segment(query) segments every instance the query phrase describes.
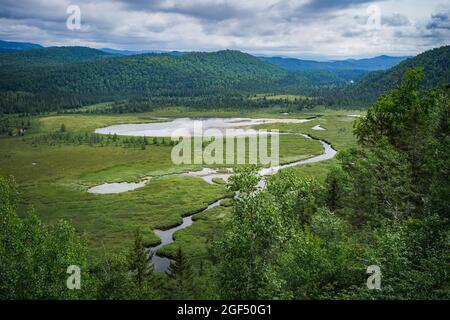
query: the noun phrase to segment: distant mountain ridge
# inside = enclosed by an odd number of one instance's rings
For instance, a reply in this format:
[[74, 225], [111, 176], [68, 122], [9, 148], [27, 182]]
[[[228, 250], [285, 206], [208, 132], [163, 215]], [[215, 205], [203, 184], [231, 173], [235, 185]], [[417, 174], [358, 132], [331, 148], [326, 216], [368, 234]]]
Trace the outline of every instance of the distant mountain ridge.
[[177, 51], [173, 51], [153, 50], [125, 50], [106, 48], [102, 48], [101, 51], [111, 54], [115, 55], [130, 56], [134, 55], [151, 54], [164, 54], [176, 56], [182, 55], [186, 53], [187, 52]]
[[7, 52], [12, 51], [26, 50], [33, 49], [42, 48], [44, 47], [38, 44], [23, 42], [16, 42], [6, 41], [0, 40], [0, 52], [7, 51]]
[[[279, 66], [289, 71], [300, 71], [325, 70], [329, 71], [344, 70], [372, 71], [389, 69], [409, 57], [397, 57], [382, 55], [377, 57], [362, 59], [352, 59], [340, 60], [324, 61], [308, 60], [296, 58], [270, 57], [263, 57], [258, 56], [259, 59]], [[126, 50], [106, 48], [96, 49], [88, 48], [94, 50], [98, 50], [111, 55], [128, 56], [148, 54], [162, 54], [174, 56], [179, 56], [188, 53], [183, 51], [147, 50]], [[44, 48], [42, 45], [34, 43], [4, 41], [0, 39], [0, 52], [5, 51], [10, 52], [33, 49]], [[63, 46], [58, 48], [72, 48]]]
[[409, 57], [397, 57], [382, 55], [377, 57], [362, 59], [353, 59], [330, 61], [323, 61], [323, 62], [312, 60], [305, 60], [294, 58], [268, 57], [260, 57], [261, 60], [277, 65], [291, 71], [301, 71], [324, 70], [332, 71], [343, 70], [353, 70], [370, 71], [385, 70], [390, 68], [407, 59]]

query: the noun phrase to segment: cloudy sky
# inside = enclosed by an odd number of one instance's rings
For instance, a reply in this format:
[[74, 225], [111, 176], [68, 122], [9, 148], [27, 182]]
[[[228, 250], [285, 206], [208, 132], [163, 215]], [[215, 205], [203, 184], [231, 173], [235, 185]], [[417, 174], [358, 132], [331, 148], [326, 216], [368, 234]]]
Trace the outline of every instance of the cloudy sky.
[[[193, 51], [212, 51], [226, 49], [238, 49], [249, 53], [319, 59], [329, 59], [369, 57], [381, 54], [398, 55], [413, 55], [431, 48], [450, 43], [450, 2], [446, 0], [386, 0], [382, 1], [354, 0], [165, 0], [0, 0], [0, 40], [36, 42], [47, 46], [58, 45], [83, 45], [97, 48], [174, 50]], [[67, 10], [70, 5], [78, 5], [81, 13], [81, 29], [67, 28], [68, 15]]]

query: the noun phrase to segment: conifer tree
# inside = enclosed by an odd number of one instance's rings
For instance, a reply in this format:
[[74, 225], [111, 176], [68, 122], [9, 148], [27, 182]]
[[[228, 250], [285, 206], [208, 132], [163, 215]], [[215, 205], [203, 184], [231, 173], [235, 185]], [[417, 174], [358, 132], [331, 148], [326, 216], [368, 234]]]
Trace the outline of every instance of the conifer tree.
[[179, 247], [173, 260], [168, 270], [167, 275], [169, 279], [167, 289], [167, 293], [171, 299], [182, 300], [188, 299], [192, 299], [194, 290], [193, 279], [194, 275], [192, 270], [192, 266], [189, 260], [183, 252], [180, 247]]
[[134, 274], [134, 280], [137, 286], [142, 287], [146, 279], [153, 271], [153, 266], [151, 263], [151, 259], [152, 255], [147, 252], [142, 235], [140, 229], [137, 229], [135, 233], [134, 244], [132, 251], [129, 256], [129, 265], [130, 269]]

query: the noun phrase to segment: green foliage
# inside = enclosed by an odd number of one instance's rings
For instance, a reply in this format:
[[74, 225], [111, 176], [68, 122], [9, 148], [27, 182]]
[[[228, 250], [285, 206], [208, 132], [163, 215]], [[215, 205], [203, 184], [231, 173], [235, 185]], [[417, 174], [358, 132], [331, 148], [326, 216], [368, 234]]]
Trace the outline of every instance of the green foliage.
[[283, 213], [283, 217], [288, 224], [293, 221], [301, 225], [308, 224], [310, 221], [311, 217], [321, 204], [323, 200], [323, 195], [324, 191], [322, 186], [313, 178], [305, 178], [296, 176], [291, 170], [285, 170], [267, 180], [267, 189], [274, 197], [276, 202], [281, 206]]
[[[0, 284], [0, 296], [4, 299], [75, 299], [85, 297], [90, 288], [90, 279], [88, 271], [85, 246], [76, 234], [74, 229], [67, 222], [61, 221], [52, 226], [48, 226], [42, 223], [32, 209], [24, 220], [16, 215], [18, 195], [14, 180], [0, 177], [0, 241], [1, 245], [0, 250], [0, 276], [2, 280]], [[80, 266], [83, 290], [69, 290], [66, 286], [67, 268], [72, 265]]]
[[384, 218], [395, 220], [402, 219], [409, 216], [413, 213], [413, 206], [412, 202], [415, 195], [412, 189], [412, 179], [409, 164], [402, 155], [386, 144], [379, 144], [376, 148], [366, 149], [352, 149], [341, 153], [338, 157], [341, 162], [340, 168], [331, 172], [328, 177], [328, 190], [338, 186], [334, 190], [335, 194], [329, 194], [328, 197], [334, 197], [334, 204], [335, 210], [340, 211], [355, 224], [363, 224], [368, 223], [376, 225]]
[[[409, 167], [412, 191], [416, 194], [411, 196], [413, 203], [419, 210], [425, 205], [426, 197], [430, 192], [437, 192], [436, 188], [432, 188], [432, 184], [438, 184], [442, 191], [449, 187], [442, 180], [442, 174], [448, 177], [448, 154], [449, 140], [448, 136], [449, 126], [448, 122], [449, 98], [449, 90], [433, 90], [423, 97], [419, 97], [417, 90], [418, 83], [423, 77], [419, 68], [408, 71], [402, 86], [397, 90], [381, 98], [368, 112], [367, 116], [358, 120], [355, 127], [355, 133], [360, 143], [367, 148], [380, 148], [382, 141], [386, 140], [389, 148], [398, 153], [398, 158], [404, 158], [403, 162]], [[437, 202], [449, 206], [444, 196]]]
[[131, 275], [134, 285], [134, 291], [132, 297], [138, 299], [153, 299], [159, 296], [155, 289], [156, 280], [153, 271], [153, 265], [151, 261], [153, 255], [145, 246], [143, 237], [139, 228], [135, 232], [133, 249], [128, 255], [128, 269]]
[[261, 177], [258, 174], [258, 168], [255, 164], [250, 166], [240, 166], [236, 168], [234, 175], [230, 177], [228, 184], [228, 189], [235, 192], [239, 191], [243, 193], [250, 193], [255, 191], [259, 182]]
[[121, 300], [130, 299], [135, 296], [134, 292], [136, 287], [135, 283], [130, 275], [128, 262], [125, 256], [119, 255], [111, 255], [104, 258], [91, 268], [91, 272], [95, 279], [96, 285], [95, 298], [102, 300]]
[[399, 223], [385, 226], [376, 232], [376, 244], [374, 248], [374, 260], [378, 262], [383, 273], [383, 283], [381, 293], [372, 293], [372, 297], [387, 299], [414, 299], [418, 298], [425, 299], [448, 299], [450, 295], [448, 288], [450, 278], [448, 267], [450, 260], [450, 236], [448, 225], [436, 215], [432, 215], [420, 220], [409, 219]]
[[230, 207], [234, 205], [234, 200], [230, 198], [226, 198], [221, 201], [220, 205], [224, 207]]
[[6, 134], [9, 136], [19, 136], [17, 135], [23, 136], [30, 130], [32, 126], [30, 117], [26, 115], [8, 115], [4, 116], [0, 115], [0, 136]]
[[236, 204], [232, 219], [227, 226], [223, 238], [218, 245], [217, 254], [221, 261], [219, 274], [221, 299], [270, 299], [287, 297], [282, 290], [282, 281], [277, 275], [275, 262], [279, 256], [282, 245], [286, 239], [281, 218], [281, 208], [274, 202], [272, 197], [266, 193], [247, 194], [241, 193], [239, 198], [235, 200]]
[[418, 138], [415, 131], [424, 126], [423, 119], [426, 114], [427, 106], [421, 104], [417, 90], [418, 83], [423, 79], [422, 68], [416, 68], [406, 72], [405, 79], [399, 89], [381, 97], [375, 103], [373, 107], [368, 110], [366, 116], [357, 120], [355, 127], [355, 134], [361, 144], [366, 145], [376, 143], [384, 138], [388, 138], [390, 143], [398, 147], [402, 147], [402, 145], [409, 145], [410, 140], [403, 140], [412, 134], [414, 138]]
[[[225, 228], [223, 240], [218, 245], [219, 272], [218, 279], [223, 298], [271, 299], [285, 297], [300, 299], [449, 299], [450, 274], [448, 268], [450, 262], [449, 181], [449, 91], [440, 89], [433, 90], [422, 96], [418, 94], [417, 85], [422, 78], [420, 68], [408, 71], [401, 88], [379, 98], [367, 115], [356, 122], [355, 133], [359, 141], [359, 147], [340, 152], [338, 166], [330, 171], [323, 187], [312, 180], [297, 177], [287, 170], [267, 180], [267, 188], [257, 191], [254, 187], [259, 178], [250, 167], [233, 181], [234, 191], [241, 185], [246, 191], [235, 200], [233, 216]], [[369, 290], [366, 285], [367, 266], [378, 265], [382, 273], [381, 290]]]
[[[84, 145], [105, 147], [106, 146], [119, 146], [125, 148], [131, 148], [145, 150], [148, 145], [150, 144], [147, 138], [143, 137], [119, 137], [116, 135], [106, 135], [84, 132], [86, 133], [79, 133], [67, 132], [66, 126], [63, 124], [58, 132], [55, 132], [37, 135], [25, 140], [33, 146], [44, 145], [54, 146], [65, 145]], [[165, 144], [164, 143], [157, 140], [151, 143], [160, 146]]]
[[362, 288], [352, 292], [341, 293], [340, 297], [353, 298], [404, 299], [440, 299], [448, 296], [449, 280], [448, 268], [449, 260], [449, 203], [448, 198], [449, 182], [448, 175], [450, 162], [448, 153], [449, 141], [448, 111], [449, 101], [448, 90], [439, 89], [430, 91], [421, 97], [417, 90], [417, 84], [423, 77], [419, 68], [408, 71], [401, 87], [387, 95], [381, 97], [368, 112], [367, 116], [358, 120], [354, 129], [362, 148], [351, 150], [340, 155], [340, 169], [330, 173], [328, 180], [328, 188], [337, 191], [332, 198], [337, 199], [337, 212], [348, 218], [352, 224], [366, 234], [366, 242], [369, 246], [367, 252], [373, 262], [381, 267], [383, 278], [382, 290], [375, 292]]
[[[137, 233], [129, 256], [110, 255], [89, 266], [86, 261], [86, 248], [71, 226], [64, 221], [45, 226], [32, 211], [23, 218], [18, 218], [18, 191], [10, 179], [0, 178], [0, 278], [0, 297], [8, 299], [61, 299], [92, 298], [108, 299], [205, 298], [246, 299], [449, 299], [450, 285], [449, 180], [449, 87], [420, 93], [418, 81], [423, 81], [420, 68], [409, 71], [400, 88], [381, 97], [368, 112], [367, 116], [358, 120], [354, 130], [360, 146], [346, 151], [340, 149], [351, 144], [350, 133], [328, 123], [324, 132], [313, 132], [320, 138], [329, 138], [340, 150], [337, 161], [329, 161], [322, 169], [338, 164], [330, 172], [323, 183], [296, 175], [298, 168], [283, 170], [273, 177], [267, 177], [264, 189], [257, 188], [260, 178], [257, 167], [241, 167], [230, 181], [230, 191], [239, 192], [234, 200], [226, 201], [227, 208], [220, 206], [196, 216], [197, 222], [190, 230], [180, 231], [176, 238], [194, 245], [185, 251], [168, 250], [175, 258], [168, 276], [151, 274], [144, 242], [152, 233]], [[171, 225], [179, 220], [187, 205], [193, 210], [220, 196], [219, 186], [207, 186], [200, 179], [177, 177], [156, 179], [142, 190], [127, 194], [97, 197], [76, 191], [61, 183], [46, 187], [30, 186], [28, 172], [38, 172], [23, 166], [19, 175], [24, 183], [23, 189], [28, 192], [27, 202], [36, 203], [49, 219], [59, 216], [71, 218], [79, 229], [89, 233], [98, 246], [104, 236], [99, 230], [109, 234], [114, 245], [129, 242], [133, 230], [144, 222], [152, 228], [160, 224]], [[60, 144], [125, 145], [128, 138], [69, 132], [58, 127], [63, 123], [59, 117], [47, 134], [22, 139], [37, 144]], [[79, 182], [103, 181], [112, 172], [131, 165], [125, 162], [119, 165], [115, 162], [108, 167], [92, 162], [86, 162], [95, 167], [96, 173], [81, 171], [65, 161], [49, 161], [52, 165], [48, 175], [61, 178], [61, 174]], [[83, 291], [69, 291], [65, 286], [67, 265], [81, 265]], [[382, 290], [368, 290], [366, 268], [373, 264], [381, 266], [382, 275]], [[28, 127], [27, 116], [0, 118], [4, 133], [18, 134], [17, 128]], [[167, 145], [167, 139], [137, 139], [130, 143], [142, 149], [149, 145]], [[179, 196], [180, 187], [203, 191], [193, 198]], [[282, 126], [287, 131], [309, 130], [309, 124]], [[41, 162], [38, 150], [33, 150], [29, 158], [25, 157], [24, 163]], [[18, 139], [3, 137], [4, 146], [22, 143]], [[152, 203], [159, 213], [149, 216], [147, 203]], [[212, 253], [208, 251], [210, 239], [217, 240]], [[60, 146], [65, 160], [70, 149]], [[172, 204], [164, 211], [160, 208], [161, 202]], [[148, 174], [147, 162], [138, 169]], [[123, 150], [139, 158], [141, 152]], [[198, 61], [206, 57], [201, 55], [188, 58]], [[135, 178], [136, 171], [121, 173]], [[111, 207], [125, 212], [116, 216]], [[37, 179], [49, 179], [42, 174], [43, 165]], [[201, 233], [199, 237], [190, 236], [188, 231]], [[86, 202], [95, 203], [94, 207], [79, 205]], [[88, 220], [80, 219], [80, 212], [89, 216]], [[195, 256], [195, 264], [191, 262], [190, 256]], [[72, 131], [74, 124], [66, 122]], [[59, 174], [55, 168], [64, 168]], [[346, 116], [339, 121], [349, 121]], [[175, 197], [179, 205], [173, 204]]]

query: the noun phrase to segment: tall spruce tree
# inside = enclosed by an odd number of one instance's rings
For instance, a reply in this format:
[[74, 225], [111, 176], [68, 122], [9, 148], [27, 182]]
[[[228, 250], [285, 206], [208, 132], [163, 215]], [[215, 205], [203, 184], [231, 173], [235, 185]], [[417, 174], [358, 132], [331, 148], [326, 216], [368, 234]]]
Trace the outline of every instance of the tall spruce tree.
[[145, 246], [144, 241], [140, 229], [135, 230], [134, 245], [132, 250], [129, 256], [129, 268], [133, 273], [135, 282], [138, 287], [142, 288], [147, 278], [152, 274], [153, 270], [153, 266], [151, 262], [152, 254], [148, 252]]
[[194, 286], [193, 281], [194, 275], [191, 263], [188, 257], [184, 253], [180, 247], [179, 247], [173, 260], [168, 270], [167, 274], [169, 281], [167, 287], [167, 295], [172, 299], [181, 300], [192, 299], [194, 295]]

